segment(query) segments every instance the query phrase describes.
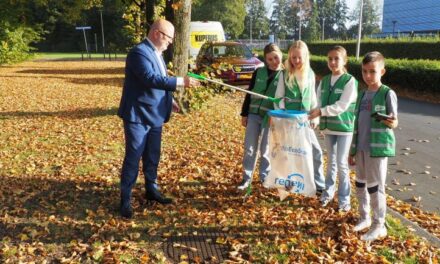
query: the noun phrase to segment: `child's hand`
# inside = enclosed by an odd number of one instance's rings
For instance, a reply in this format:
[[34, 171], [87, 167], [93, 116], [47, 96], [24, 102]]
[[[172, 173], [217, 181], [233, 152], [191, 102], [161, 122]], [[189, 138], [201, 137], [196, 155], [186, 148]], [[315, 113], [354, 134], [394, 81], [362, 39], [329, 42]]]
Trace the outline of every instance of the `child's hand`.
[[321, 110], [318, 108], [314, 109], [313, 109], [309, 112], [308, 117], [308, 119], [311, 120], [317, 117], [321, 116]]
[[242, 126], [247, 127], [247, 116], [242, 116], [241, 122]]
[[398, 126], [398, 122], [397, 118], [396, 118], [392, 117], [394, 118], [382, 120], [381, 122], [387, 126], [392, 129], [396, 128]]
[[356, 163], [355, 156], [353, 156], [349, 155], [348, 160], [349, 165], [352, 166], [356, 165]]

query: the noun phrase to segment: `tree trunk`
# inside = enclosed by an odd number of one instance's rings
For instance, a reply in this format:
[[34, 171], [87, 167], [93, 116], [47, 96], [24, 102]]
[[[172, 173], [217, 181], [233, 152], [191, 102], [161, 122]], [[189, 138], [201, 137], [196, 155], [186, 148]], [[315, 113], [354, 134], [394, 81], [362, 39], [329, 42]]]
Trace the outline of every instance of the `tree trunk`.
[[[174, 10], [173, 8], [174, 0], [166, 0], [165, 3], [165, 11], [164, 9], [165, 19], [167, 20], [174, 24], [175, 19], [174, 16]], [[167, 62], [169, 62], [173, 60], [174, 47], [173, 46], [175, 45], [170, 45], [167, 50], [163, 52], [164, 60]]]
[[153, 23], [155, 19], [155, 9], [156, 1], [154, 0], [145, 0], [144, 3], [145, 7], [146, 23], [146, 27], [144, 28], [148, 29], [146, 31], [147, 33], [150, 29], [150, 27]]
[[[186, 76], [188, 69], [189, 43], [189, 30], [191, 18], [191, 0], [179, 0], [178, 3], [178, 7], [175, 13], [174, 23], [176, 35], [174, 43], [174, 52], [173, 61], [174, 71], [177, 76]], [[183, 113], [186, 113], [188, 109], [188, 103], [184, 96], [186, 92], [183, 90], [176, 93], [176, 98], [175, 98], [181, 109]]]

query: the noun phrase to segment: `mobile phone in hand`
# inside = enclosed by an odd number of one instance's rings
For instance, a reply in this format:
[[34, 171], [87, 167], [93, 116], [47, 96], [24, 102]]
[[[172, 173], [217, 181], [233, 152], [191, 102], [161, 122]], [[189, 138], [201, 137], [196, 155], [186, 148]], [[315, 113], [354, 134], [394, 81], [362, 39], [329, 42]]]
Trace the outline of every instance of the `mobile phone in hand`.
[[371, 113], [371, 117], [374, 117], [376, 121], [380, 121], [390, 119], [395, 119], [392, 116], [376, 112], [372, 114]]

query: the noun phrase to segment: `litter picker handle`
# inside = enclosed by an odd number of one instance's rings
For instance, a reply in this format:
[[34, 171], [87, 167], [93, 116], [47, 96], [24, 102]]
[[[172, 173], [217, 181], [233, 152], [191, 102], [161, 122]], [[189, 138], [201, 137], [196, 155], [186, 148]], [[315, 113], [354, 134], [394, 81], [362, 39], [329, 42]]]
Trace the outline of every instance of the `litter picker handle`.
[[202, 80], [217, 84], [236, 90], [240, 91], [259, 97], [270, 101], [275, 103], [279, 103], [282, 99], [283, 98], [275, 98], [264, 95], [257, 93], [238, 87], [227, 84], [214, 80], [210, 79], [200, 75], [190, 72], [189, 72], [186, 74], [190, 77], [200, 80]]

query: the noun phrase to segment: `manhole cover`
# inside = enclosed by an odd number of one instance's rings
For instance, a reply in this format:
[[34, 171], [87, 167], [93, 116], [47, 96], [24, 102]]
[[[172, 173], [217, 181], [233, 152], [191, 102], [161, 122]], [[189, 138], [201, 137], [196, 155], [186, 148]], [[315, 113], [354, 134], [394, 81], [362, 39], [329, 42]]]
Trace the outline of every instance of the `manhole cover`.
[[[202, 229], [196, 229], [183, 232], [181, 235], [175, 235], [168, 238], [163, 244], [163, 250], [168, 258], [175, 263], [178, 263], [184, 260], [188, 261], [190, 263], [220, 263], [224, 261], [227, 256], [228, 248], [226, 245], [217, 243], [218, 241], [226, 238], [226, 234], [220, 230], [215, 228], [209, 229], [206, 228]], [[186, 255], [188, 259], [184, 259]]]

